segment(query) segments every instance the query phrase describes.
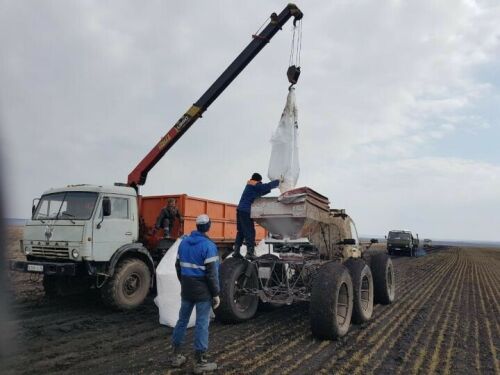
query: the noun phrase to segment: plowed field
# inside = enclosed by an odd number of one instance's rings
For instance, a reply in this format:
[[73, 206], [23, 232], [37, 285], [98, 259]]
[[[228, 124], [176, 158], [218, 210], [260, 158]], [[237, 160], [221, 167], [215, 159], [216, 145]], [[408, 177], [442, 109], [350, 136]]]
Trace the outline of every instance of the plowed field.
[[[307, 304], [285, 307], [269, 312], [262, 312], [253, 320], [237, 325], [224, 325], [215, 321], [210, 327], [210, 352], [221, 368], [217, 373], [232, 374], [431, 374], [500, 374], [500, 249], [442, 248], [418, 258], [394, 257], [397, 285], [397, 301], [389, 306], [376, 306], [373, 319], [369, 323], [352, 326], [347, 336], [337, 341], [322, 341], [314, 339], [310, 334]], [[44, 297], [41, 281], [22, 274], [11, 273], [13, 299], [11, 323], [18, 339], [17, 350], [12, 356], [7, 372], [12, 374], [71, 373], [109, 374], [114, 373], [152, 374], [183, 373], [192, 370], [189, 362], [183, 370], [169, 370], [169, 337], [172, 330], [159, 325], [157, 310], [151, 298], [138, 310], [125, 313], [112, 312], [103, 307], [96, 295], [75, 296], [50, 300]], [[10, 255], [20, 258], [15, 241], [20, 232], [10, 229]], [[186, 353], [191, 355], [192, 330], [187, 337]]]

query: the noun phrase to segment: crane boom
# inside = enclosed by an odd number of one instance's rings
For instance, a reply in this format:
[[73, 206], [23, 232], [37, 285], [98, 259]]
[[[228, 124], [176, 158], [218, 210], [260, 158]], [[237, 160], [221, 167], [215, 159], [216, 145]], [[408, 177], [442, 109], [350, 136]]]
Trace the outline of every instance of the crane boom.
[[293, 4], [288, 4], [278, 16], [275, 12], [271, 15], [269, 24], [258, 34], [253, 36], [253, 40], [248, 45], [236, 58], [208, 89], [186, 112], [160, 140], [146, 156], [141, 161], [128, 176], [128, 185], [136, 188], [140, 185], [144, 185], [148, 173], [164, 155], [182, 136], [206, 110], [250, 62], [263, 48], [291, 17], [294, 17], [294, 24], [303, 17], [303, 14], [297, 6]]

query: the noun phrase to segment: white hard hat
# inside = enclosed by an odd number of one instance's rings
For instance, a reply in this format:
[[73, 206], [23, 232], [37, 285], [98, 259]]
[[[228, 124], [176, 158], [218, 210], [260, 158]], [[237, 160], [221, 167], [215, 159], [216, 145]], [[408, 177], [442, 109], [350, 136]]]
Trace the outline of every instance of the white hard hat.
[[196, 219], [196, 223], [197, 225], [201, 225], [206, 224], [210, 222], [210, 220], [209, 216], [205, 214], [200, 214]]

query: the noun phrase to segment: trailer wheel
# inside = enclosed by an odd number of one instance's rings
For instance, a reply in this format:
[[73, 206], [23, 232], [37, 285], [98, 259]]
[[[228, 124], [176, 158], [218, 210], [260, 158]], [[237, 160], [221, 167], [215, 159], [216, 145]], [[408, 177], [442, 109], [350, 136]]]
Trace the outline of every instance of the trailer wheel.
[[374, 290], [372, 273], [368, 265], [361, 259], [355, 259], [351, 258], [343, 264], [348, 268], [353, 284], [353, 307], [352, 322], [359, 324], [368, 321], [371, 317], [373, 313], [374, 299]]
[[310, 308], [310, 318], [311, 328], [313, 335], [321, 339], [333, 339], [344, 336], [348, 331], [351, 320], [353, 308], [353, 284], [349, 273], [347, 269], [344, 265], [333, 262], [329, 262], [322, 266], [313, 282], [311, 293]]
[[380, 253], [371, 257], [371, 267], [374, 283], [374, 297], [376, 303], [385, 304], [389, 304], [393, 302], [395, 298], [395, 281], [393, 265], [391, 260], [386, 254]]
[[59, 292], [58, 284], [58, 280], [57, 276], [53, 275], [44, 275], [43, 280], [43, 284], [45, 295], [50, 298], [52, 298], [58, 296]]
[[242, 259], [233, 258], [229, 258], [222, 263], [220, 269], [221, 297], [221, 304], [215, 311], [217, 318], [224, 323], [231, 323], [244, 321], [252, 318], [255, 314], [257, 310], [259, 299], [257, 295], [250, 295], [243, 292], [243, 288], [258, 289], [258, 280], [256, 271], [254, 265]]
[[120, 310], [130, 310], [140, 305], [144, 300], [148, 294], [151, 282], [151, 274], [146, 264], [141, 260], [134, 258], [130, 258], [122, 261], [118, 265], [112, 278], [108, 280], [101, 290], [101, 295], [105, 304], [113, 308]]

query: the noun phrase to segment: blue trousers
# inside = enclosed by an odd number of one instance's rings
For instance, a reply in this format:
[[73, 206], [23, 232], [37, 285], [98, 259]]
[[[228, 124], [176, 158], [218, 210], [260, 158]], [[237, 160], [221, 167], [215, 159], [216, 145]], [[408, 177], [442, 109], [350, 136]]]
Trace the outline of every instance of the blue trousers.
[[196, 315], [195, 334], [194, 347], [196, 351], [203, 352], [207, 351], [208, 347], [209, 327], [210, 314], [212, 301], [194, 302], [182, 299], [179, 314], [179, 318], [174, 329], [172, 337], [172, 345], [179, 348], [183, 343], [187, 327], [193, 308], [196, 307]]
[[237, 249], [242, 246], [244, 239], [248, 249], [253, 249], [255, 246], [255, 239], [256, 235], [254, 223], [250, 216], [250, 213], [243, 211], [237, 210], [237, 234], [235, 242], [235, 248]]

